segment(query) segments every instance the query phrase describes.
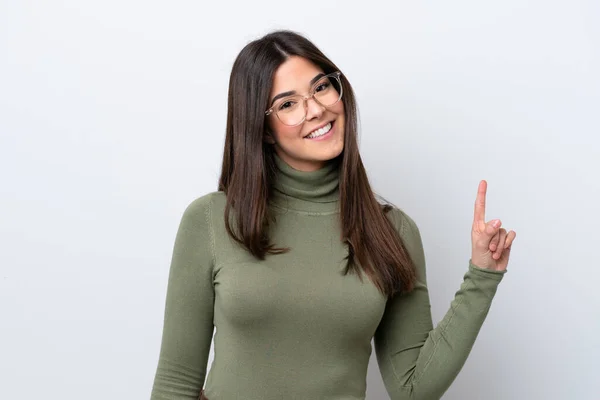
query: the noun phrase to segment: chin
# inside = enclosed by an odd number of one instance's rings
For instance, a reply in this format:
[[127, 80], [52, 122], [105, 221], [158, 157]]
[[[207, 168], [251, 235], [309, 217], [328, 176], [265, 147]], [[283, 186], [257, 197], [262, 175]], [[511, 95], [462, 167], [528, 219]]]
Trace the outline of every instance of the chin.
[[328, 161], [334, 159], [340, 155], [343, 151], [343, 145], [341, 148], [337, 149], [333, 149], [322, 154], [317, 156], [318, 161]]

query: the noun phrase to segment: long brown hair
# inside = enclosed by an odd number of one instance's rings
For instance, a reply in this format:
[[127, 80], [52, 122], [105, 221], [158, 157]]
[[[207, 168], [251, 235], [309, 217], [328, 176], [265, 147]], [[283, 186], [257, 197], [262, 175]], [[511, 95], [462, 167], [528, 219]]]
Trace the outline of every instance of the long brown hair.
[[[271, 220], [267, 205], [275, 168], [272, 145], [265, 142], [264, 137], [267, 127], [265, 114], [275, 71], [291, 55], [303, 57], [321, 68], [326, 74], [341, 70], [304, 36], [288, 30], [281, 30], [272, 32], [247, 44], [237, 56], [230, 75], [226, 135], [222, 167], [218, 190], [225, 192], [227, 199], [224, 218], [228, 234], [256, 257], [263, 260], [267, 254], [279, 254], [287, 252], [290, 248], [279, 248], [270, 242], [267, 232]], [[401, 291], [408, 292], [414, 288], [416, 277], [415, 267], [397, 231], [385, 215], [393, 207], [388, 204], [382, 205], [377, 201], [371, 188], [359, 153], [357, 138], [358, 133], [357, 108], [352, 88], [346, 77], [342, 74], [343, 103], [345, 110], [345, 127], [344, 148], [340, 156], [340, 218], [343, 241], [349, 246], [345, 273], [354, 272], [362, 279], [361, 268], [382, 293], [389, 296]], [[237, 210], [234, 220], [237, 232], [231, 226], [230, 214], [233, 209]]]

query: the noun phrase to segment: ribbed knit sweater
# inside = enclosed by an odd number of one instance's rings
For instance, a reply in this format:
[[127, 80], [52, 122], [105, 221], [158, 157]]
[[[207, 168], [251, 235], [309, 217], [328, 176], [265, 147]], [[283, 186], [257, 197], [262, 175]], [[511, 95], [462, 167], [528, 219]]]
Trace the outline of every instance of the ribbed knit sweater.
[[[504, 273], [480, 268], [467, 261], [463, 281], [442, 320], [433, 328], [427, 284], [424, 249], [417, 224], [404, 211], [394, 207], [388, 214], [416, 265], [418, 280], [414, 291], [386, 298], [365, 274], [362, 281], [354, 274], [342, 275], [348, 248], [340, 239], [338, 165], [332, 161], [316, 172], [297, 171], [276, 156], [277, 173], [269, 205], [277, 220], [269, 229], [270, 240], [279, 247], [291, 247], [287, 254], [268, 255], [264, 261], [258, 260], [226, 234], [224, 220], [225, 194], [214, 192], [195, 199], [184, 211], [175, 240], [168, 281], [161, 348], [151, 400], [196, 400], [202, 388], [208, 400], [365, 400], [367, 367], [372, 350], [372, 338], [384, 384], [392, 400], [438, 400], [452, 383], [464, 364], [476, 339]], [[214, 359], [209, 369], [207, 363], [214, 332]]]

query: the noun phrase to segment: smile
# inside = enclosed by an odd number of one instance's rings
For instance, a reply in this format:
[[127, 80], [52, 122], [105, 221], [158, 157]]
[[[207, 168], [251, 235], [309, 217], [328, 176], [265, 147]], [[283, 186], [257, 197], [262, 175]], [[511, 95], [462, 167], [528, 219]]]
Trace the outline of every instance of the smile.
[[329, 123], [321, 128], [317, 129], [309, 134], [309, 135], [305, 136], [305, 139], [313, 139], [322, 138], [325, 136], [329, 136], [328, 133], [333, 132], [332, 127], [333, 129], [334, 122], [329, 122]]

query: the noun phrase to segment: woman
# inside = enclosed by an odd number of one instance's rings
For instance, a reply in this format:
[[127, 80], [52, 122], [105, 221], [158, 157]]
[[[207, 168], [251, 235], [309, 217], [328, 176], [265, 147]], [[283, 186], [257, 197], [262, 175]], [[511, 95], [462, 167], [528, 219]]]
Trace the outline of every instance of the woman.
[[[373, 195], [358, 151], [356, 106], [352, 88], [343, 73], [306, 38], [289, 31], [276, 31], [248, 44], [239, 54], [231, 71], [225, 148], [219, 190], [196, 199], [185, 209], [176, 238], [169, 277], [161, 351], [152, 394], [153, 400], [207, 399], [211, 400], [364, 399], [372, 337], [383, 381], [392, 400], [440, 398], [463, 367], [506, 268], [515, 234], [484, 220], [486, 181], [479, 183], [472, 234], [473, 247], [464, 281], [443, 320], [433, 329], [426, 278], [424, 253], [418, 226], [405, 212], [388, 204], [382, 206]], [[206, 377], [208, 358], [214, 326], [214, 360]]]

